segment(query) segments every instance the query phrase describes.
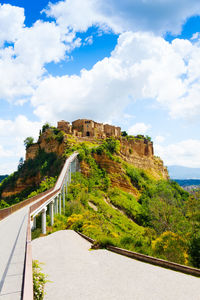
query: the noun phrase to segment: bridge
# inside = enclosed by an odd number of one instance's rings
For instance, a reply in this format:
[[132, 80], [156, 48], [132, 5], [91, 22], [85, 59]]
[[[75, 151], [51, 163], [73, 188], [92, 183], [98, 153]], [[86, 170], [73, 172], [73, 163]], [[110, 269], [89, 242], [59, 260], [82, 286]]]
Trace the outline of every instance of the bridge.
[[51, 219], [51, 226], [54, 222], [54, 214], [60, 213], [65, 211], [65, 198], [67, 191], [67, 187], [71, 180], [71, 174], [79, 170], [78, 153], [74, 152], [66, 161], [55, 185], [53, 188], [43, 193], [19, 203], [13, 206], [0, 210], [0, 261], [0, 299], [19, 300], [17, 299], [29, 300], [33, 300], [32, 268], [31, 232], [31, 227], [33, 230], [36, 226], [36, 216], [40, 214], [42, 215], [42, 233], [46, 235], [46, 212], [48, 208]]
[[[36, 216], [41, 214], [42, 218], [42, 233], [46, 235], [46, 214], [48, 209], [52, 226], [54, 222], [54, 214], [65, 212], [65, 200], [68, 186], [71, 180], [71, 174], [79, 170], [78, 154], [76, 151], [67, 159], [55, 185], [52, 189], [10, 207], [0, 210], [0, 287], [0, 300], [33, 300], [32, 265], [31, 230], [36, 227]], [[109, 250], [141, 260], [190, 274], [200, 276], [200, 270], [167, 262], [135, 253], [113, 247]], [[189, 282], [193, 290], [198, 292], [194, 295], [199, 295], [200, 291], [195, 277], [184, 275], [189, 279], [182, 279], [182, 282]], [[139, 264], [143, 264], [144, 268], [138, 275], [140, 279], [149, 269], [148, 264], [137, 262], [136, 267], [140, 269]], [[44, 248], [48, 258], [48, 249], [42, 244], [38, 246]], [[134, 262], [126, 258], [126, 265]], [[117, 276], [116, 267], [113, 276]], [[155, 272], [157, 278], [161, 272]], [[69, 260], [66, 266], [62, 268], [66, 271]], [[102, 276], [111, 276], [110, 274], [106, 273]], [[130, 267], [131, 272], [134, 272], [134, 268]], [[122, 286], [115, 281], [116, 286]], [[77, 258], [73, 257], [72, 260], [75, 262]], [[125, 297], [120, 299], [134, 299]], [[172, 273], [177, 273], [169, 271], [173, 279]], [[100, 260], [100, 266], [104, 262]], [[103, 283], [106, 289], [105, 280]], [[59, 263], [55, 258], [55, 263]], [[100, 297], [94, 299], [104, 299]], [[42, 242], [43, 238], [38, 240]], [[121, 298], [112, 298], [116, 300]], [[87, 298], [78, 298], [80, 299], [88, 299]], [[69, 250], [73, 252], [73, 248]], [[59, 274], [55, 272], [59, 278]], [[70, 299], [75, 299], [74, 296]], [[199, 299], [197, 298], [190, 298], [191, 299]], [[84, 259], [84, 252], [82, 255]], [[147, 299], [154, 299], [150, 297]]]

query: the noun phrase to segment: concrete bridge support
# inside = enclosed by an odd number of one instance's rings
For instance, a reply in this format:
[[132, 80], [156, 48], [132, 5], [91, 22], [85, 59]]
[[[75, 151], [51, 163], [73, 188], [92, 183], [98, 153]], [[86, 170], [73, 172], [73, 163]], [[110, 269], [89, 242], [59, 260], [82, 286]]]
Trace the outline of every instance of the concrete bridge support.
[[58, 197], [59, 197], [59, 214], [61, 214], [62, 210], [62, 206], [61, 202], [62, 204], [61, 199], [61, 192]]
[[55, 213], [58, 214], [58, 197], [55, 197], [55, 204], [56, 202], [55, 206], [56, 210]]
[[[68, 187], [68, 185], [71, 181], [71, 174], [77, 171], [79, 171], [79, 163], [77, 159], [77, 158], [71, 162], [68, 167], [65, 174], [62, 185], [61, 186], [60, 192], [53, 197], [47, 205], [49, 205], [49, 211], [51, 226], [55, 225], [54, 224], [54, 215], [57, 214], [65, 213], [65, 201], [67, 193]], [[37, 213], [42, 213], [42, 233], [46, 235], [46, 216], [47, 206], [46, 206]], [[36, 214], [33, 219], [33, 224], [32, 229], [36, 229]]]
[[46, 234], [46, 212], [47, 208], [45, 208], [47, 207], [43, 208], [42, 213], [42, 233], [45, 234]]
[[51, 201], [49, 205], [50, 211], [50, 216], [51, 222], [51, 226], [53, 226], [54, 222], [54, 199], [52, 202]]

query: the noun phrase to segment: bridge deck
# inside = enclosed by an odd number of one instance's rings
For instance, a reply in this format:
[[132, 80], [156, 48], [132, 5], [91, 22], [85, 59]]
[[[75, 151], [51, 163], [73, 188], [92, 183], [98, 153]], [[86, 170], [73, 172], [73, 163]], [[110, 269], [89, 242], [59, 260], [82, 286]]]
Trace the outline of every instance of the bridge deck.
[[21, 298], [22, 284], [25, 253], [26, 238], [28, 215], [28, 209], [29, 208], [25, 207], [4, 219], [0, 223], [0, 281], [0, 299], [17, 300]]
[[195, 300], [199, 299], [200, 291], [200, 282], [199, 278], [162, 268], [134, 260], [105, 250], [89, 251], [90, 243], [86, 241], [73, 231], [67, 230], [57, 232], [48, 236], [32, 241], [33, 259], [36, 259], [44, 263], [43, 269], [45, 273], [49, 275], [48, 279], [53, 282], [46, 283], [46, 290], [47, 294], [45, 299], [52, 300], [58, 299], [103, 300], [113, 299], [114, 300], [169, 300], [175, 300], [179, 299], [184, 300]]

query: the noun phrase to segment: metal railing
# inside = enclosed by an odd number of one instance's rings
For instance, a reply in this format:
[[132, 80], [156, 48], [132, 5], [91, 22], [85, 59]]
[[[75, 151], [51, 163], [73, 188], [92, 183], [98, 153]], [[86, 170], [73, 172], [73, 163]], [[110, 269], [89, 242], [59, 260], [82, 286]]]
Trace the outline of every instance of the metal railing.
[[79, 152], [76, 152], [70, 156], [66, 161], [59, 176], [55, 185], [53, 189], [49, 190], [50, 194], [40, 200], [41, 195], [36, 199], [40, 201], [38, 201], [31, 206], [30, 207], [29, 212], [29, 216], [27, 232], [26, 247], [26, 252], [24, 268], [24, 275], [23, 286], [22, 299], [25, 300], [33, 300], [33, 288], [32, 267], [32, 259], [31, 238], [31, 227], [30, 229], [31, 214], [38, 208], [44, 204], [48, 202], [48, 200], [60, 192], [63, 186], [65, 179], [66, 174], [68, 171], [71, 163], [76, 159], [77, 159], [78, 153]]
[[46, 191], [35, 196], [25, 200], [10, 207], [0, 210], [0, 221], [20, 209], [34, 202], [34, 204], [30, 206], [28, 213], [28, 220], [25, 253], [24, 270], [23, 274], [22, 295], [22, 300], [33, 300], [33, 286], [32, 263], [32, 259], [31, 236], [31, 215], [37, 210], [44, 205], [52, 198], [56, 196], [61, 190], [65, 184], [65, 178], [68, 173], [70, 169], [71, 164], [76, 160], [77, 160], [78, 152], [75, 152], [66, 160], [54, 187]]

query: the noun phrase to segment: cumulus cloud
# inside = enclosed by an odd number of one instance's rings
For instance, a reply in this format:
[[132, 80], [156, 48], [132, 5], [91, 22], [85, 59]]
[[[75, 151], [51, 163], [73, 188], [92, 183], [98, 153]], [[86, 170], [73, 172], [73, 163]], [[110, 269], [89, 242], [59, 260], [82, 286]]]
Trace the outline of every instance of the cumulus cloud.
[[[45, 64], [52, 62], [56, 63], [64, 59], [65, 59], [66, 52], [69, 52], [76, 47], [80, 47], [80, 39], [77, 39], [73, 33], [69, 32], [64, 35], [55, 22], [44, 22], [39, 20], [30, 28], [24, 26], [24, 9], [5, 4], [0, 6], [0, 25], [1, 29], [0, 34], [0, 99], [6, 99], [9, 101], [14, 101], [17, 103], [19, 99], [23, 101], [27, 97], [32, 95], [34, 89], [42, 78], [46, 75]], [[4, 42], [8, 42], [9, 44], [5, 46]]]
[[48, 8], [45, 11], [47, 15], [56, 18], [57, 22], [64, 30], [69, 27], [76, 31], [85, 31], [93, 25], [99, 26], [103, 30], [108, 30], [108, 28], [112, 29], [114, 32], [119, 33], [130, 30], [133, 31], [151, 31], [158, 34], [169, 32], [176, 34], [180, 33], [183, 23], [191, 16], [200, 14], [200, 6], [198, 0], [182, 0], [180, 5], [180, 0], [172, 0], [163, 1], [157, 0], [151, 1], [133, 0], [135, 1], [126, 0], [122, 1], [118, 0], [65, 0], [54, 4], [50, 3]]
[[144, 134], [142, 135], [146, 134], [151, 127], [152, 126], [148, 124], [147, 126], [145, 123], [137, 123], [135, 124], [128, 129], [128, 134], [131, 135]]
[[0, 29], [1, 27], [0, 34], [0, 46], [2, 46], [3, 45], [5, 41], [10, 42], [15, 42], [16, 40], [23, 30], [25, 17], [24, 14], [24, 9], [19, 7], [8, 5], [10, 4], [5, 4], [1, 5], [0, 3]]
[[161, 157], [164, 161], [165, 165], [178, 165], [188, 167], [199, 168], [200, 166], [200, 153], [198, 150], [200, 146], [200, 140], [190, 139], [183, 141], [165, 146], [162, 146], [158, 144], [154, 144], [155, 154]]
[[34, 93], [31, 101], [35, 109], [35, 113], [40, 119], [49, 120], [64, 118], [73, 119], [79, 116], [92, 117], [102, 120], [111, 119], [121, 116], [127, 104], [132, 101], [148, 99], [156, 101], [158, 105], [168, 110], [170, 114], [173, 118], [180, 118], [191, 119], [198, 118], [200, 111], [200, 45], [197, 43], [193, 44], [189, 41], [178, 39], [174, 40], [172, 44], [169, 43], [162, 38], [149, 33], [134, 32], [126, 32], [119, 36], [118, 43], [110, 57], [96, 63], [91, 70], [82, 70], [80, 76], [74, 76], [48, 77], [41, 81]]
[[[25, 151], [23, 141], [27, 136], [31, 136], [35, 138], [35, 141], [38, 137], [39, 131], [42, 125], [41, 122], [32, 122], [27, 119], [24, 115], [19, 115], [13, 120], [8, 120], [0, 119], [0, 138], [1, 142], [0, 149], [0, 174], [4, 174], [16, 170], [17, 166], [17, 162], [19, 161], [20, 157], [24, 157]], [[9, 158], [9, 163], [5, 165], [5, 158]]]
[[161, 135], [155, 137], [155, 142], [156, 144], [160, 144], [164, 142], [165, 141], [165, 137], [163, 136], [159, 136]]

